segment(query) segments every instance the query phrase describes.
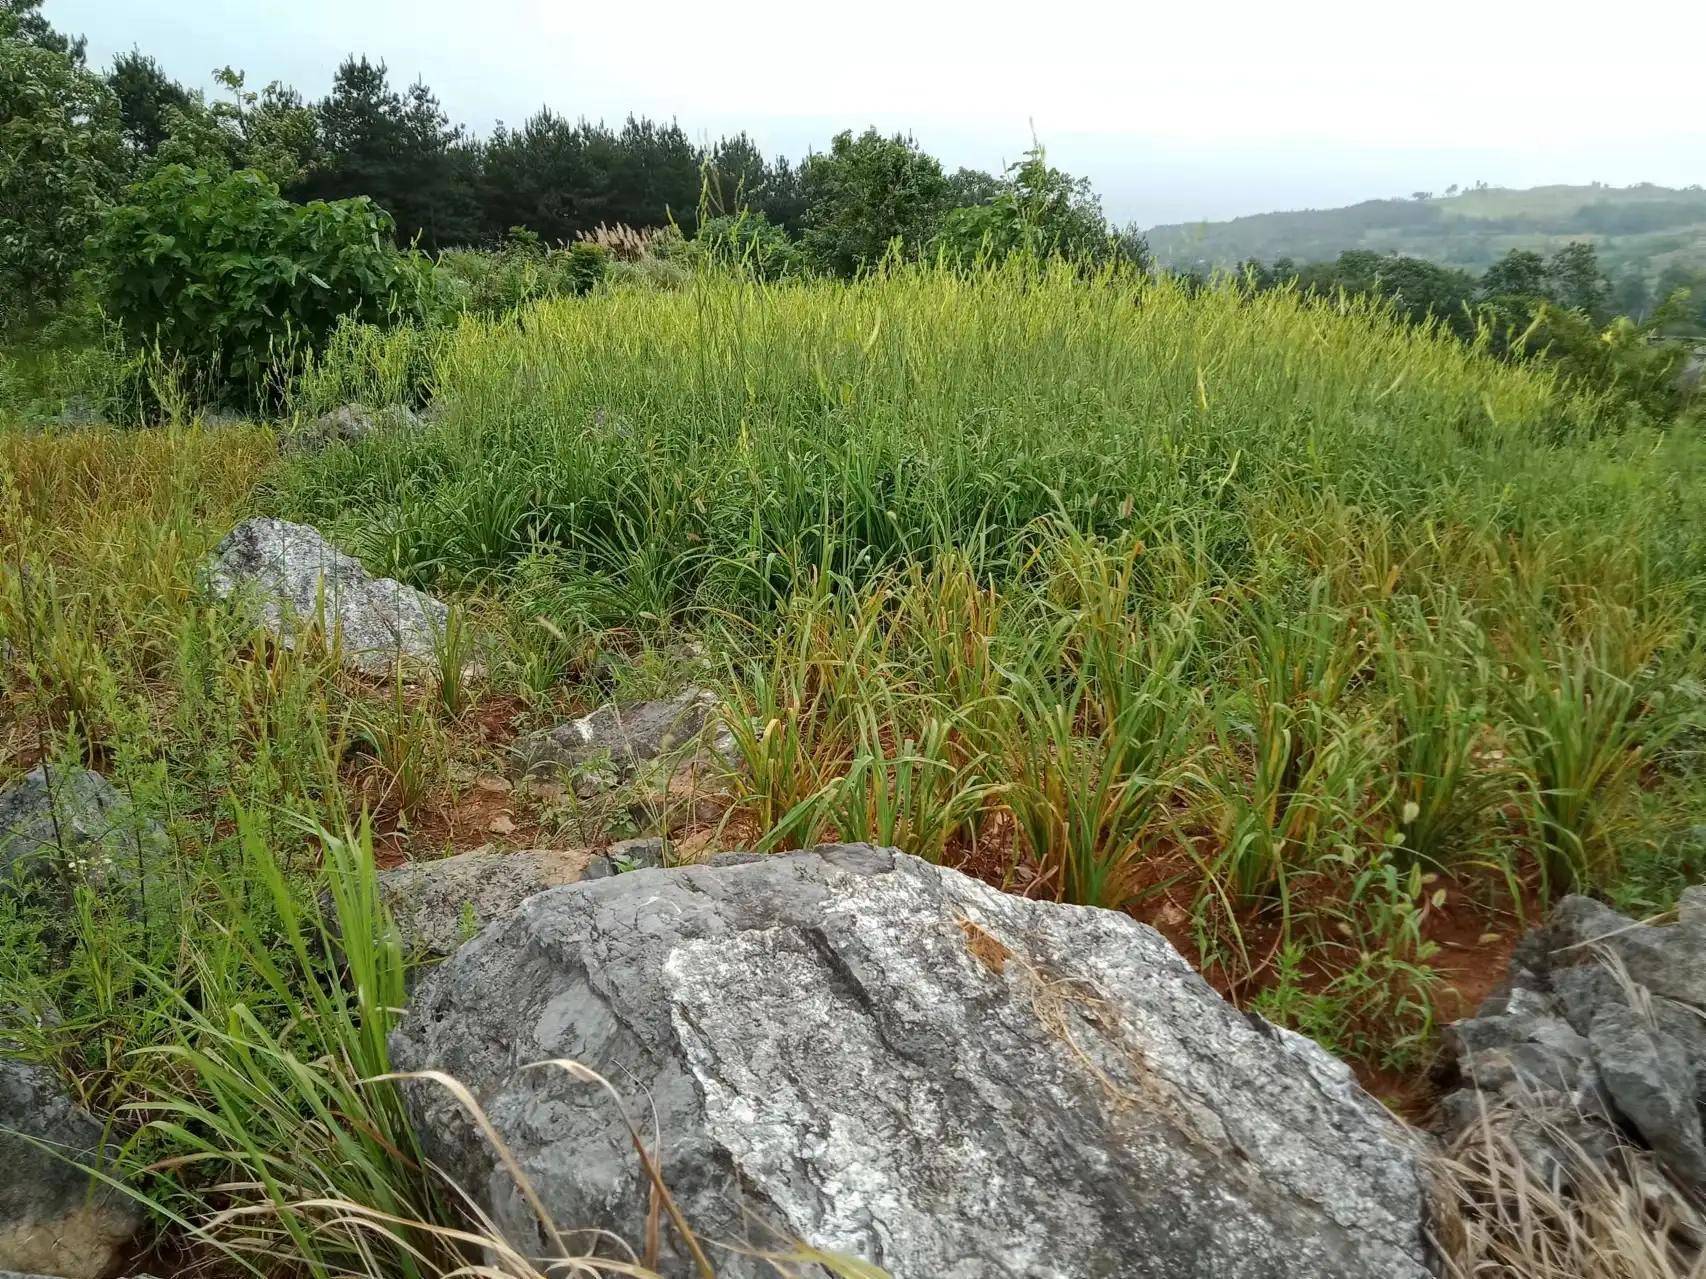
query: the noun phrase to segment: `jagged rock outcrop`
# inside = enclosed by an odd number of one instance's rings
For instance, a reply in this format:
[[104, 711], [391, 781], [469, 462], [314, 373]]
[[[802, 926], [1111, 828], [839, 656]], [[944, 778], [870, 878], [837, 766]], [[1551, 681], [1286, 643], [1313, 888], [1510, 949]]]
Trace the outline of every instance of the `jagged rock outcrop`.
[[1544, 1173], [1568, 1179], [1572, 1162], [1586, 1156], [1621, 1176], [1630, 1167], [1619, 1153], [1632, 1137], [1679, 1186], [1706, 1196], [1706, 1077], [1699, 1068], [1706, 1059], [1706, 886], [1685, 891], [1676, 923], [1662, 926], [1639, 923], [1590, 898], [1569, 895], [1558, 904], [1548, 922], [1523, 939], [1513, 957], [1507, 982], [1471, 1017], [1448, 1027], [1447, 1042], [1459, 1087], [1440, 1106], [1441, 1125], [1449, 1132], [1460, 1131], [1490, 1115], [1514, 1131], [1516, 1141]]
[[[62, 892], [75, 883], [86, 883], [99, 890], [129, 894], [133, 910], [140, 910], [159, 871], [169, 844], [160, 825], [145, 817], [101, 774], [78, 766], [41, 765], [0, 790], [0, 890], [24, 883]], [[151, 912], [167, 904], [163, 900], [148, 904]]]
[[368, 674], [385, 676], [398, 665], [431, 666], [446, 634], [448, 615], [446, 604], [396, 580], [373, 577], [358, 561], [334, 547], [313, 528], [273, 518], [256, 518], [239, 523], [216, 549], [206, 575], [208, 588], [220, 598], [233, 598], [253, 612], [255, 620], [291, 645], [300, 628], [322, 624], [328, 640], [335, 640], [344, 664]]
[[[802, 853], [624, 874], [543, 892], [475, 938], [424, 979], [392, 1043], [398, 1069], [444, 1069], [471, 1088], [556, 1222], [585, 1247], [595, 1227], [638, 1241], [651, 1203], [626, 1123], [658, 1136], [662, 1176], [701, 1239], [776, 1247], [792, 1239], [873, 1261], [898, 1279], [1186, 1276], [1418, 1279], [1430, 1270], [1421, 1143], [1358, 1088], [1346, 1067], [1314, 1044], [1226, 1005], [1159, 934], [1119, 913], [1021, 899], [891, 850], [834, 845]], [[528, 1254], [549, 1250], [523, 1195], [450, 1094], [421, 1081], [407, 1086], [408, 1104], [429, 1156], [483, 1203], [498, 1226]], [[537, 1063], [561, 1057], [595, 1068], [625, 1100], [627, 1120], [604, 1091]], [[724, 1279], [775, 1273], [752, 1255], [713, 1249]], [[680, 1239], [665, 1226], [664, 1273], [688, 1275]]]
[[103, 1279], [117, 1268], [143, 1225], [143, 1216], [131, 1198], [92, 1177], [86, 1169], [106, 1162], [102, 1124], [76, 1104], [49, 1070], [5, 1057], [12, 1046], [0, 1035], [0, 1274], [8, 1270], [73, 1279]]

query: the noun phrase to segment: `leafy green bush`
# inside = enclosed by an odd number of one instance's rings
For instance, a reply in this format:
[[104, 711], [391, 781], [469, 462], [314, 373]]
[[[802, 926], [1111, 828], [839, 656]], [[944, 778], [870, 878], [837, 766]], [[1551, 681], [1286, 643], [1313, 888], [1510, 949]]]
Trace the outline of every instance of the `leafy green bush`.
[[432, 267], [425, 257], [393, 248], [391, 218], [366, 198], [299, 205], [281, 197], [276, 186], [250, 170], [219, 180], [181, 166], [168, 166], [130, 190], [89, 245], [91, 258], [100, 270], [110, 310], [129, 338], [197, 369], [217, 392], [253, 400], [278, 387], [305, 350], [322, 341], [342, 316], [369, 321], [421, 318], [436, 306], [438, 291]]
[[1033, 148], [996, 183], [994, 193], [986, 202], [954, 208], [945, 215], [935, 241], [936, 250], [951, 264], [961, 267], [997, 263], [1023, 251], [1040, 258], [1058, 256], [1094, 268], [1111, 261], [1125, 261], [1145, 270], [1148, 265], [1148, 247], [1136, 233], [1111, 228], [1086, 178], [1076, 178], [1048, 165], [1041, 146]]
[[538, 299], [587, 294], [606, 277], [611, 255], [600, 245], [580, 241], [561, 249], [548, 249], [537, 234], [523, 227], [512, 227], [498, 250], [459, 249], [442, 253], [437, 262], [456, 290], [452, 300], [457, 309], [484, 316], [497, 316]]
[[1676, 309], [1663, 305], [1641, 324], [1621, 316], [1602, 327], [1588, 313], [1536, 297], [1499, 295], [1484, 302], [1479, 316], [1488, 329], [1493, 349], [1511, 359], [1535, 359], [1554, 365], [1565, 378], [1602, 393], [1624, 405], [1636, 407], [1657, 422], [1672, 418], [1688, 409], [1693, 396], [1683, 375], [1690, 354], [1687, 345], [1660, 337]]
[[849, 278], [873, 269], [887, 257], [898, 239], [902, 258], [916, 258], [935, 235], [952, 192], [937, 160], [921, 150], [914, 138], [898, 134], [887, 138], [871, 127], [856, 138], [849, 130], [835, 136], [828, 151], [809, 156], [801, 172], [807, 209], [803, 245], [810, 258], [823, 271]]
[[0, 325], [8, 325], [44, 303], [62, 296], [80, 259], [84, 239], [93, 226], [103, 203], [114, 193], [122, 169], [116, 103], [104, 84], [59, 53], [14, 39], [0, 39]]
[[717, 263], [737, 266], [765, 280], [775, 280], [802, 273], [806, 268], [805, 255], [781, 227], [774, 224], [762, 213], [743, 211], [737, 214], [710, 218], [701, 223], [694, 242], [707, 260]]

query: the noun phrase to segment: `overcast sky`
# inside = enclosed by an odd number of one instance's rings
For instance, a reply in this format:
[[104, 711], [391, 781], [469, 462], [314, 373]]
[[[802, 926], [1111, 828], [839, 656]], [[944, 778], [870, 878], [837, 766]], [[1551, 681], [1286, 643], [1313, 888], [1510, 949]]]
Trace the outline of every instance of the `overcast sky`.
[[211, 69], [229, 63], [247, 71], [252, 86], [281, 78], [313, 98], [325, 94], [338, 61], [353, 50], [384, 59], [398, 84], [424, 77], [454, 119], [483, 132], [499, 118], [515, 124], [543, 104], [568, 115], [619, 120], [631, 111], [676, 119], [700, 141], [745, 127], [768, 149], [798, 156], [846, 126], [909, 130], [947, 164], [996, 168], [1025, 149], [1034, 127], [1056, 165], [1090, 176], [1116, 220], [1155, 223], [1339, 203], [1481, 180], [1514, 187], [1567, 181], [1706, 183], [1706, 118], [1699, 65], [1706, 46], [1706, 0], [1646, 0], [1618, 5], [1567, 0], [1205, 0], [1154, 7], [1139, 0], [946, 3], [935, 0], [876, 0], [834, 5], [801, 0], [747, 0], [719, 5], [650, 0], [46, 0], [45, 11], [58, 28], [87, 35], [93, 64], [137, 44], [184, 82], [206, 86]]

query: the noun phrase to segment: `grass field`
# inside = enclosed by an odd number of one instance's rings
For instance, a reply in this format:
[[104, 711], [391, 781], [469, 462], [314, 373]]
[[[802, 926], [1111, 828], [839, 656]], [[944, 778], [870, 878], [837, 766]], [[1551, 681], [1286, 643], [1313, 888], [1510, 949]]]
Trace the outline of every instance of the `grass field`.
[[[240, 1182], [271, 1215], [221, 1221], [226, 1239], [356, 1264], [293, 1203], [312, 1192], [430, 1221], [443, 1210], [391, 1103], [356, 1082], [383, 1069], [385, 1011], [401, 989], [401, 957], [378, 946], [362, 983], [346, 983], [312, 906], [319, 863], [608, 836], [516, 800], [507, 833], [485, 821], [473, 778], [504, 770], [508, 739], [569, 710], [698, 678], [719, 692], [739, 750], [729, 798], [699, 843], [785, 848], [830, 838], [887, 842], [1026, 893], [1129, 910], [1159, 926], [1236, 999], [1317, 1037], [1383, 1080], [1417, 1078], [1438, 1018], [1497, 972], [1528, 911], [1571, 887], [1657, 911], [1700, 869], [1698, 749], [1706, 715], [1698, 618], [1706, 584], [1706, 447], [1690, 435], [1624, 427], [1601, 402], [1355, 303], [1340, 306], [1017, 269], [979, 282], [921, 269], [859, 283], [770, 286], [709, 274], [679, 293], [614, 292], [430, 333], [346, 331], [296, 389], [296, 411], [431, 394], [427, 426], [285, 457], [266, 426], [0, 434], [1, 645], [15, 655], [0, 691], [0, 775], [48, 758], [97, 762], [174, 834], [183, 912], [208, 926], [149, 930], [87, 901], [72, 922], [13, 907], [0, 922], [0, 972], [10, 999], [65, 1014], [31, 1041], [106, 1112], [126, 1106], [138, 1162], [208, 1173], [152, 1179], [163, 1210], [201, 1220], [221, 1202], [205, 1185]], [[311, 522], [368, 563], [454, 600], [483, 674], [472, 685], [376, 686], [339, 672], [324, 654], [260, 644], [198, 591], [198, 564], [235, 519], [256, 512]], [[375, 906], [347, 900], [345, 932]], [[316, 1097], [304, 1127], [294, 1089]]]

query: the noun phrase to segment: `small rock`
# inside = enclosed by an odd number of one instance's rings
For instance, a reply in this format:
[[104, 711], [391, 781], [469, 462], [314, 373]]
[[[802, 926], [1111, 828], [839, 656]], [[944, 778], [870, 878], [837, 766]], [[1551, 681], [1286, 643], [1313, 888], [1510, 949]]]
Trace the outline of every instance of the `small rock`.
[[671, 772], [679, 757], [691, 757], [698, 746], [718, 751], [723, 733], [711, 732], [711, 742], [705, 742], [706, 724], [717, 707], [717, 697], [704, 689], [690, 689], [674, 698], [600, 707], [591, 714], [525, 737], [517, 748], [528, 776], [566, 774], [582, 799], [632, 780], [646, 765], [661, 761]]
[[[143, 1224], [143, 1216], [130, 1197], [92, 1177], [85, 1169], [102, 1165], [111, 1155], [103, 1146], [102, 1123], [75, 1104], [53, 1074], [45, 1068], [0, 1057], [0, 1204], [0, 1268], [72, 1279], [102, 1279], [113, 1272]], [[46, 1143], [53, 1151], [41, 1149], [30, 1140]]]
[[101, 774], [78, 766], [41, 765], [0, 791], [0, 888], [19, 883], [59, 885], [81, 882], [100, 888], [115, 887], [132, 893], [140, 902], [169, 845], [161, 826], [137, 814], [127, 799]]
[[390, 406], [378, 409], [352, 403], [337, 407], [301, 427], [286, 437], [286, 448], [297, 451], [313, 451], [335, 442], [358, 442], [382, 431], [416, 429], [421, 425], [421, 419], [408, 408], [401, 406]]
[[614, 874], [635, 870], [661, 868], [664, 864], [664, 840], [659, 837], [640, 837], [614, 842], [605, 852], [591, 859], [583, 878], [588, 879], [606, 878]]
[[[1238, 1276], [1242, 1279], [1422, 1279], [1430, 1273], [1423, 1144], [1357, 1087], [1347, 1068], [1316, 1045], [1228, 1006], [1156, 932], [1120, 913], [1021, 899], [891, 850], [838, 846], [723, 865], [644, 870], [537, 894], [425, 977], [391, 1043], [399, 1070], [444, 1069], [471, 1089], [554, 1221], [636, 1239], [654, 1202], [630, 1143], [629, 1119], [653, 1141], [672, 1196], [699, 1237], [721, 1241], [797, 1239], [881, 1266], [896, 1279]], [[430, 1159], [476, 1199], [505, 1239], [531, 1256], [546, 1246], [528, 1203], [466, 1112], [435, 1084], [409, 1083], [406, 1103]], [[621, 1095], [628, 1118], [602, 1090], [530, 1063], [568, 1057], [600, 1073]], [[721, 1279], [775, 1274], [757, 1255], [733, 1249], [717, 1255]], [[658, 1272], [671, 1279], [695, 1270], [666, 1224]]]
[[433, 665], [447, 626], [448, 610], [444, 603], [396, 580], [373, 578], [358, 561], [329, 544], [316, 529], [269, 517], [243, 521], [218, 545], [207, 574], [208, 587], [218, 598], [234, 598], [254, 611], [257, 620], [291, 646], [296, 628], [323, 620], [328, 637], [336, 637], [343, 662], [353, 669], [375, 676], [388, 675], [398, 664]]
[[1588, 1030], [1594, 1061], [1616, 1112], [1631, 1124], [1666, 1167], [1684, 1184], [1706, 1187], [1706, 1142], [1703, 1137], [1694, 1070], [1687, 1048], [1627, 1004], [1606, 1003], [1597, 1009]]
[[[1706, 926], [1706, 885], [1696, 885], [1683, 890], [1678, 901], [1678, 921], [1681, 925], [1696, 927]], [[1702, 834], [1701, 843], [1706, 846], [1706, 834]]]
[[378, 872], [379, 891], [397, 926], [406, 953], [442, 957], [450, 954], [486, 925], [512, 912], [523, 900], [542, 890], [580, 880], [591, 856], [584, 851], [541, 849], [509, 852], [479, 850]]

